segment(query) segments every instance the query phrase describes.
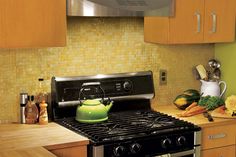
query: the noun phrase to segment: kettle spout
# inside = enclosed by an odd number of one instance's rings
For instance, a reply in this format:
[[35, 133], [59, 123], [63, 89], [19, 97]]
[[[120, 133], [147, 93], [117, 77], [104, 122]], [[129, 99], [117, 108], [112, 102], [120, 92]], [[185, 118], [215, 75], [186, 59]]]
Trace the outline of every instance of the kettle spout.
[[113, 101], [109, 101], [111, 102], [107, 105], [105, 107], [107, 111], [108, 113], [109, 111], [113, 105]]

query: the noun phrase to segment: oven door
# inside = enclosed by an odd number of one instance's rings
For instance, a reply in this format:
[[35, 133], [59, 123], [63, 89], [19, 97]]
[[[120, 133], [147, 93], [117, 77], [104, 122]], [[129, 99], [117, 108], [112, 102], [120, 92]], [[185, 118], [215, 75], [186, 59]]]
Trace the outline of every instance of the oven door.
[[156, 157], [200, 157], [200, 146], [196, 146], [195, 148], [194, 146], [194, 149], [186, 151], [179, 152], [170, 154], [165, 154], [157, 156], [153, 156]]

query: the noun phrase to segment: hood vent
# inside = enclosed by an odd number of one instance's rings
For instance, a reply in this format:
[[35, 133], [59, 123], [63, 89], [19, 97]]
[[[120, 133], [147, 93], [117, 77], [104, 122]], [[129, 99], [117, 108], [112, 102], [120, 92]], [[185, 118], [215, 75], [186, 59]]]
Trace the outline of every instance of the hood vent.
[[140, 17], [147, 16], [172, 16], [174, 13], [174, 0], [67, 0], [67, 15], [70, 16], [85, 16], [106, 17], [116, 17], [135, 16], [142, 16]]

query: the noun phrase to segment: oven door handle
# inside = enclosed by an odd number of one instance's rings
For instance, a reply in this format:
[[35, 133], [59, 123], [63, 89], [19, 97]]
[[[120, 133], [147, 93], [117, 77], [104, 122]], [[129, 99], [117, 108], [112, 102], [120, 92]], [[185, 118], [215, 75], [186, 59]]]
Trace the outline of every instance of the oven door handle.
[[193, 148], [192, 150], [184, 151], [171, 154], [165, 154], [158, 156], [154, 156], [157, 157], [180, 157], [190, 155], [194, 155], [195, 154], [195, 150]]
[[180, 157], [184, 156], [191, 155], [195, 154], [195, 150], [193, 148], [192, 150], [184, 151], [176, 153], [170, 154], [170, 157]]

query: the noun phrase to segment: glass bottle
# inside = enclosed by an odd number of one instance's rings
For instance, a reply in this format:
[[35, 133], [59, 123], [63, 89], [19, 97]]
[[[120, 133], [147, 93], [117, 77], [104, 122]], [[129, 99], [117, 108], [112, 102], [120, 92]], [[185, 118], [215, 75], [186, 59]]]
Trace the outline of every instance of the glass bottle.
[[44, 100], [40, 103], [39, 107], [40, 105], [40, 109], [39, 122], [40, 125], [44, 125], [48, 124], [48, 120], [47, 107], [47, 102], [46, 104]]
[[29, 96], [29, 97], [28, 101], [29, 100], [26, 106], [25, 107], [25, 118], [26, 124], [33, 124], [37, 123], [38, 115], [38, 109], [34, 101], [34, 96], [32, 95], [33, 96]]

